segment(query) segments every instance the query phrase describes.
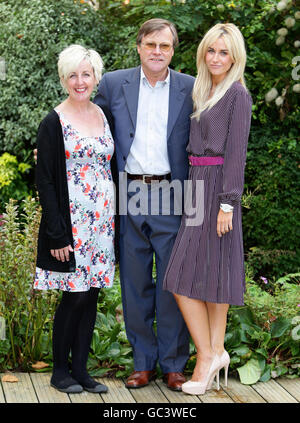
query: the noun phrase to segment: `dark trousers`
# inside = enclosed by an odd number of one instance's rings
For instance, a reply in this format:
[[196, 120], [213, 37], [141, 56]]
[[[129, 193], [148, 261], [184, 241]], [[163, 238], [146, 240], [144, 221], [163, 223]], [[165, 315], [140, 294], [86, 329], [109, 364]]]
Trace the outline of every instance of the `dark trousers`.
[[[181, 216], [175, 215], [151, 215], [149, 206], [149, 214], [133, 215], [129, 213], [125, 216], [121, 216], [120, 237], [120, 274], [124, 315], [127, 337], [133, 349], [134, 363], [135, 370], [139, 371], [155, 369], [158, 360], [163, 373], [182, 371], [189, 357], [189, 334], [183, 319], [172, 294], [162, 289], [164, 275], [181, 220]], [[148, 203], [150, 207], [151, 189], [150, 186], [146, 193]], [[156, 269], [156, 278], [153, 278], [153, 259], [155, 259]], [[156, 316], [157, 331], [152, 327]], [[134, 194], [128, 192], [128, 202]]]

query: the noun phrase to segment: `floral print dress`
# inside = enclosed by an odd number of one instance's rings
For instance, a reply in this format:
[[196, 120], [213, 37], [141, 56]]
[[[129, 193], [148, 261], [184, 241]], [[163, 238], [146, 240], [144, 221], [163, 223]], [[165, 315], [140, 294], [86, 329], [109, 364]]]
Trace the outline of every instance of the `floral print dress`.
[[75, 292], [86, 291], [93, 287], [101, 288], [106, 287], [111, 287], [113, 283], [115, 265], [114, 246], [114, 191], [110, 166], [110, 162], [114, 149], [114, 145], [110, 129], [104, 114], [100, 108], [99, 109], [104, 121], [104, 135], [97, 137], [86, 137], [81, 135], [67, 120], [62, 112], [56, 110], [59, 116], [62, 127], [65, 145], [66, 163], [70, 208], [76, 265], [76, 271], [67, 273], [44, 270], [37, 267], [34, 284], [34, 288], [42, 290], [53, 289], [58, 289]]

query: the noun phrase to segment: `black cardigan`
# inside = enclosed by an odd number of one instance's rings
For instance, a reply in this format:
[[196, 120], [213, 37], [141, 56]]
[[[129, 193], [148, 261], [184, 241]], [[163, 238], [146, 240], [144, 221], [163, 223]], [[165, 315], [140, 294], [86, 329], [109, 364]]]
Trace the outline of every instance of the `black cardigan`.
[[45, 270], [51, 270], [61, 272], [75, 272], [76, 266], [74, 253], [70, 252], [70, 260], [65, 262], [59, 261], [51, 255], [50, 249], [59, 249], [65, 247], [70, 244], [73, 248], [74, 245], [69, 204], [69, 197], [66, 170], [66, 164], [63, 134], [58, 114], [53, 109], [43, 120], [40, 124], [37, 137], [37, 151], [36, 183], [42, 210], [42, 214], [38, 237], [37, 266]]

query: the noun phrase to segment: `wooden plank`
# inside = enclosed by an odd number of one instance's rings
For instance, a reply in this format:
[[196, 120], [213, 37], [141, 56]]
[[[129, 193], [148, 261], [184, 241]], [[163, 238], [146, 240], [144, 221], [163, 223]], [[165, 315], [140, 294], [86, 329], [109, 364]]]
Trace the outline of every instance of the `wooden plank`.
[[208, 391], [203, 395], [199, 396], [199, 397], [203, 403], [234, 403], [234, 402], [226, 392], [221, 388], [218, 392], [217, 389], [212, 389]]
[[294, 397], [295, 397], [298, 402], [300, 402], [300, 378], [294, 379], [290, 379], [282, 377], [283, 378], [276, 379], [276, 382], [279, 384], [285, 389]]
[[267, 382], [259, 382], [251, 386], [269, 403], [297, 403], [297, 400], [291, 395], [281, 386], [274, 380], [270, 380]]
[[3, 390], [1, 383], [1, 379], [3, 375], [4, 374], [0, 374], [0, 403], [4, 403], [6, 402]]
[[[70, 398], [72, 403], [104, 403], [103, 399], [101, 398], [100, 394], [91, 393], [86, 391], [81, 392], [83, 393], [77, 394], [69, 394], [69, 398]], [[94, 379], [100, 383], [104, 384], [103, 379], [97, 378]]]
[[130, 389], [130, 392], [133, 397], [137, 403], [169, 403], [168, 399], [165, 396], [160, 389], [155, 383], [156, 382], [152, 381], [146, 386], [141, 388], [135, 389]]
[[51, 373], [31, 373], [30, 376], [35, 390], [40, 403], [70, 403], [70, 398], [69, 400], [68, 394], [61, 392], [51, 386], [50, 383]]
[[251, 386], [243, 384], [234, 378], [228, 378], [228, 387], [225, 387], [221, 382], [221, 386], [226, 393], [230, 396], [235, 403], [267, 403]]
[[2, 382], [5, 397], [7, 403], [38, 403], [38, 399], [31, 381], [30, 377], [28, 373], [12, 373], [17, 377], [19, 381], [14, 383], [6, 382]]
[[101, 397], [105, 403], [134, 403], [136, 402], [131, 393], [125, 386], [123, 381], [121, 379], [105, 378], [101, 378], [101, 383], [105, 384], [108, 388], [109, 389], [107, 393], [101, 394], [100, 393]]
[[72, 403], [104, 403], [104, 402], [100, 395], [98, 394], [88, 392], [86, 391], [81, 392], [83, 393], [75, 394], [69, 394], [69, 397]]
[[167, 388], [166, 384], [160, 379], [157, 379], [155, 383], [159, 388], [170, 403], [198, 403], [198, 405], [201, 401], [197, 396], [187, 395], [186, 395], [179, 391], [173, 391]]
[[203, 403], [234, 403], [234, 402], [226, 392], [220, 387], [220, 388], [219, 392], [216, 388], [216, 382], [214, 381], [211, 389], [205, 392], [205, 394], [201, 395], [198, 396]]
[[44, 403], [104, 403], [133, 403], [137, 402], [144, 403], [155, 403], [159, 402], [168, 403], [219, 403], [223, 402], [248, 403], [270, 402], [276, 403], [291, 402], [295, 403], [300, 402], [300, 378], [296, 379], [281, 378], [263, 383], [261, 382], [251, 386], [241, 384], [237, 379], [229, 378], [229, 386], [227, 387], [221, 384], [222, 389], [219, 392], [214, 389], [206, 392], [206, 395], [194, 396], [185, 394], [169, 390], [164, 383], [160, 379], [146, 387], [134, 390], [128, 390], [121, 379], [103, 378], [96, 379], [108, 386], [109, 392], [105, 394], [92, 394], [85, 391], [80, 394], [73, 394], [67, 395], [56, 390], [50, 386], [51, 373], [33, 373], [29, 374], [21, 373], [13, 373], [19, 380], [19, 382], [13, 383], [4, 382], [0, 383], [0, 403], [35, 403], [39, 402]]

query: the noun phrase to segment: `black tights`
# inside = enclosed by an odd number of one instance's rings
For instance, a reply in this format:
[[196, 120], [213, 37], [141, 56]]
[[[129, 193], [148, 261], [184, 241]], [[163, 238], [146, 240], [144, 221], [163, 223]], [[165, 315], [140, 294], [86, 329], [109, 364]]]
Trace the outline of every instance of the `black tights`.
[[60, 380], [70, 375], [69, 374], [68, 358], [71, 349], [72, 355], [72, 376], [78, 380], [84, 380], [88, 375], [86, 366], [96, 318], [97, 308], [97, 301], [99, 292], [99, 288], [90, 288], [90, 290], [85, 292], [63, 292], [62, 299], [56, 311], [54, 320], [53, 331], [53, 379]]

